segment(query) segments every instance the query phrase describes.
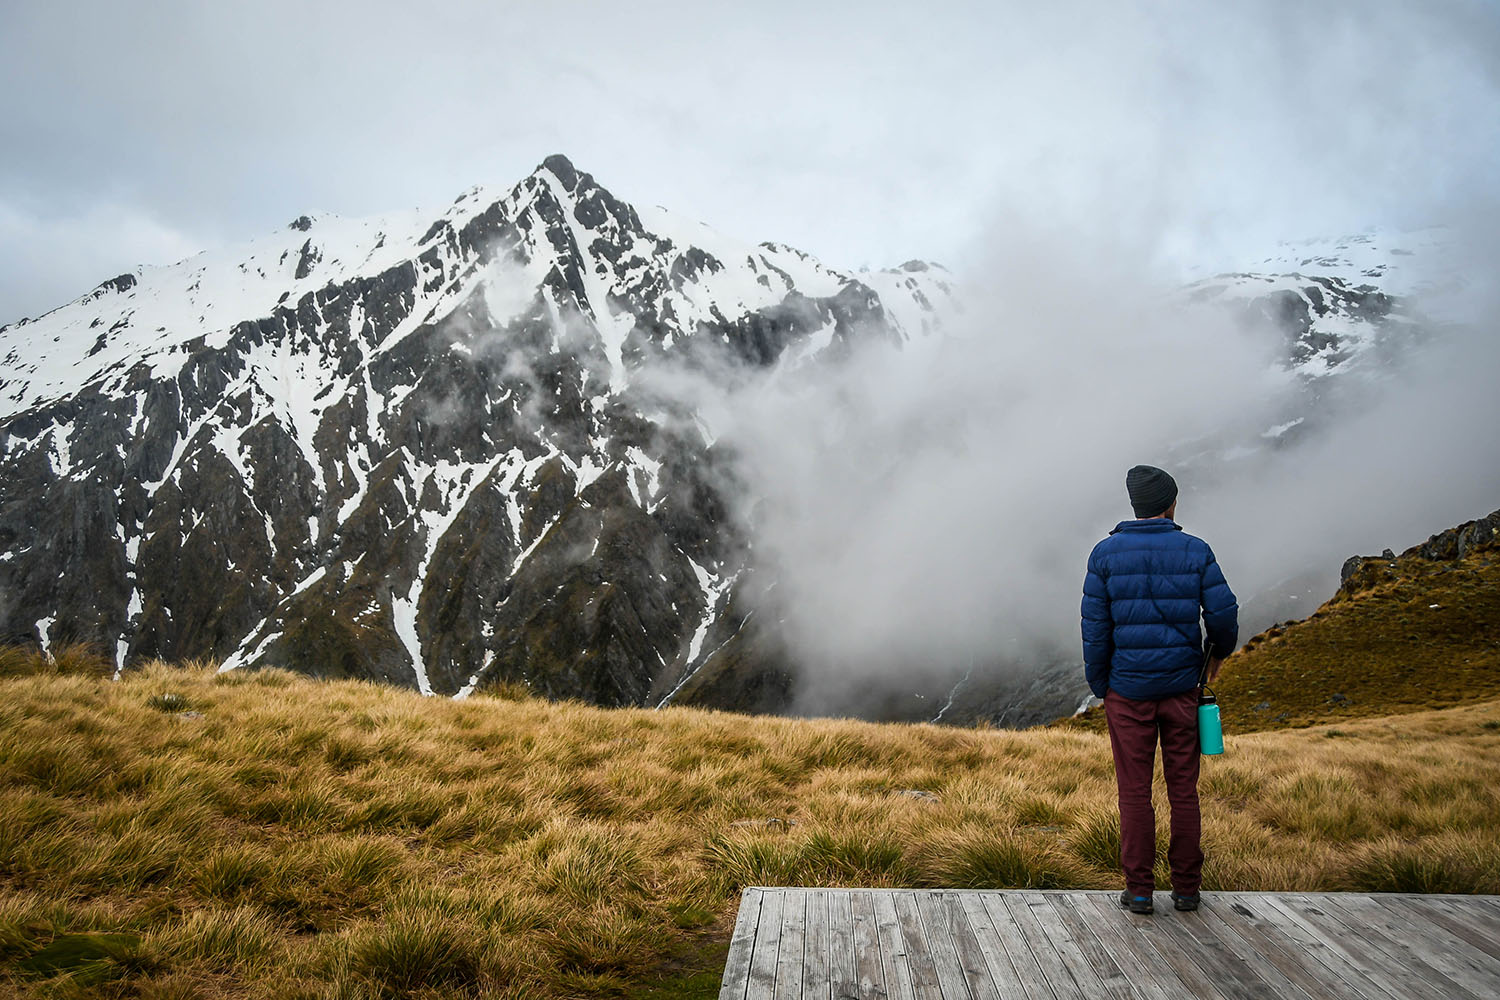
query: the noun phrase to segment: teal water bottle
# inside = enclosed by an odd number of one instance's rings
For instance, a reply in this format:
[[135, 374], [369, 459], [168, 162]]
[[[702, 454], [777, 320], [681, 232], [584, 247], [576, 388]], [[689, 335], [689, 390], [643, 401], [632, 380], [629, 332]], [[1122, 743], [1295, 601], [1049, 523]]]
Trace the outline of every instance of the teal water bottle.
[[1200, 691], [1198, 710], [1199, 739], [1201, 753], [1205, 755], [1218, 755], [1224, 753], [1224, 746], [1219, 706], [1213, 691], [1205, 686]]

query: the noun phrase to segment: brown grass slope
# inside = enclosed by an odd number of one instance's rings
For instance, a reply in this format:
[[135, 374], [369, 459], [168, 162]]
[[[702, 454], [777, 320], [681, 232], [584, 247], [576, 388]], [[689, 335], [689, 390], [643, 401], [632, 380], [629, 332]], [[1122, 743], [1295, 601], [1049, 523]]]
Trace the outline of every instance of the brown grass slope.
[[[459, 703], [367, 683], [156, 665], [111, 682], [77, 656], [36, 675], [6, 659], [0, 704], [0, 995], [22, 997], [275, 998], [712, 996], [739, 889], [748, 884], [1111, 888], [1119, 885], [1113, 779], [1107, 743], [1099, 734], [1054, 729], [1022, 732], [740, 716], [699, 710], [604, 710], [578, 704], [479, 697]], [[1484, 704], [1317, 729], [1232, 736], [1228, 755], [1204, 764], [1206, 887], [1500, 892], [1500, 700]]]
[[[1445, 531], [1399, 555], [1350, 559], [1339, 592], [1306, 620], [1282, 623], [1254, 637], [1226, 662], [1215, 688], [1226, 732], [1243, 732], [1301, 726], [1441, 708], [1500, 698], [1500, 516], [1499, 512]], [[1096, 709], [1063, 725], [1104, 732], [1103, 712]]]

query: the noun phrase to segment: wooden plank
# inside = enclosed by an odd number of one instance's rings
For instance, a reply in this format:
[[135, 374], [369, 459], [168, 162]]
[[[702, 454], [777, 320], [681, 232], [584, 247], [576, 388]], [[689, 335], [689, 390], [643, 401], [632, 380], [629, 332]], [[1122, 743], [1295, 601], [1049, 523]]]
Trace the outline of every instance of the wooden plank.
[[1039, 964], [1004, 903], [1005, 892], [982, 893], [977, 899], [988, 919], [992, 932], [1008, 956], [1022, 988], [1024, 996], [1036, 998], [1054, 998], [1055, 994]]
[[829, 959], [828, 974], [831, 994], [834, 999], [868, 996], [860, 992], [854, 954], [854, 928], [851, 893], [844, 891], [833, 891], [828, 893], [829, 945]]
[[[956, 898], [965, 916], [1001, 1000], [1025, 1000], [1044, 997], [1040, 992], [1029, 992], [996, 932], [979, 896], [973, 893], [966, 893]], [[1044, 990], [1046, 982], [1028, 954], [1027, 959], [1036, 977], [1042, 980]]]
[[942, 894], [935, 892], [917, 892], [912, 895], [921, 922], [937, 977], [940, 993], [944, 1000], [972, 1000], [967, 976], [960, 960], [942, 902]]
[[[1014, 893], [1004, 896], [1006, 908], [1025, 939], [1058, 1000], [1100, 1000], [1106, 996], [1099, 978], [1090, 973], [1081, 983], [1075, 978], [1055, 942], [1051, 940], [1031, 908], [1029, 894]], [[1088, 988], [1089, 984], [1095, 987], [1091, 993]]]
[[1419, 997], [1425, 1000], [1443, 1000], [1443, 995], [1431, 987], [1419, 976], [1414, 976], [1391, 955], [1322, 910], [1316, 902], [1316, 896], [1288, 893], [1265, 896], [1266, 904], [1279, 911], [1319, 938], [1329, 948], [1343, 955], [1368, 978], [1394, 997]]
[[748, 1000], [772, 1000], [779, 956], [779, 950], [783, 893], [780, 889], [766, 889], [763, 895], [758, 932], [747, 978], [745, 995]]
[[1129, 922], [1127, 932], [1143, 938], [1194, 997], [1215, 997], [1227, 1000], [1249, 1000], [1263, 995], [1251, 987], [1222, 974], [1202, 957], [1202, 948], [1176, 912], [1164, 910], [1149, 920]]
[[773, 1000], [800, 1000], [802, 992], [802, 976], [804, 953], [805, 920], [808, 893], [804, 890], [788, 888], [782, 891], [782, 906], [780, 940], [775, 981], [773, 989]]
[[1473, 908], [1453, 904], [1446, 900], [1433, 898], [1408, 897], [1401, 902], [1418, 913], [1418, 919], [1429, 919], [1452, 935], [1495, 960], [1500, 961], [1500, 921], [1490, 921], [1480, 918]]
[[1268, 983], [1251, 962], [1247, 962], [1204, 918], [1204, 911], [1175, 911], [1167, 894], [1158, 894], [1156, 914], [1149, 919], [1126, 923], [1127, 932], [1143, 938], [1174, 976], [1197, 996], [1218, 996], [1230, 1000], [1260, 1000], [1266, 996], [1286, 997], [1290, 1000], [1306, 1000], [1296, 988], [1280, 982]]
[[1371, 1000], [1405, 1000], [1406, 994], [1393, 995], [1378, 976], [1373, 977], [1365, 966], [1344, 950], [1333, 946], [1321, 932], [1300, 920], [1283, 907], [1277, 906], [1273, 893], [1238, 893], [1229, 895], [1236, 905], [1250, 912], [1247, 918], [1274, 927], [1277, 933], [1291, 941], [1309, 963], [1315, 963], [1331, 969], [1349, 988], [1350, 995], [1359, 994]]
[[1472, 959], [1468, 950], [1445, 935], [1432, 933], [1432, 925], [1405, 919], [1388, 905], [1367, 895], [1331, 894], [1324, 900], [1343, 912], [1348, 922], [1359, 925], [1361, 933], [1379, 932], [1401, 950], [1408, 960], [1425, 962], [1460, 989], [1477, 998], [1491, 1000], [1500, 993], [1500, 980], [1481, 955], [1479, 962]]
[[[882, 925], [889, 924], [889, 936], [882, 936], [882, 953], [886, 953], [887, 942], [891, 943], [899, 957], [895, 965], [895, 981], [899, 990], [911, 992], [902, 994], [917, 1000], [941, 1000], [941, 991], [922, 927], [910, 893], [885, 891], [877, 899], [877, 913], [882, 914]], [[891, 990], [892, 996], [897, 996], [897, 990]]]
[[1433, 895], [1419, 898], [1425, 903], [1440, 908], [1475, 929], [1500, 936], [1500, 908], [1487, 905], [1487, 900], [1482, 897], [1468, 897], [1449, 895]]
[[876, 924], [876, 932], [887, 995], [898, 1000], [913, 1000], [912, 983], [907, 954], [907, 946], [902, 936], [899, 922], [892, 897], [888, 891], [875, 890], [870, 893]]
[[864, 1000], [880, 1000], [888, 995], [877, 929], [872, 893], [866, 890], [852, 893], [851, 904], [853, 927], [854, 961], [857, 984], [856, 995]]
[[[1416, 948], [1408, 940], [1408, 929], [1402, 927], [1386, 928], [1388, 915], [1371, 897], [1364, 895], [1328, 893], [1307, 896], [1311, 911], [1320, 912], [1323, 919], [1344, 926], [1346, 936], [1358, 938], [1363, 943], [1384, 953], [1387, 961], [1403, 978], [1403, 982], [1409, 990], [1413, 981], [1420, 980], [1424, 986], [1448, 997], [1476, 1000], [1481, 996], [1489, 999], [1487, 989], [1475, 994], [1438, 966], [1447, 964], [1445, 959], [1426, 947]], [[1349, 906], [1348, 900], [1358, 901], [1354, 907]]]
[[1068, 905], [1065, 898], [1055, 895], [1045, 897], [1057, 921], [1065, 927], [1070, 938], [1083, 954], [1109, 994], [1122, 1000], [1140, 1000], [1141, 995], [1132, 985], [1129, 979], [1104, 945], [1073, 906]]
[[[1452, 960], [1460, 961], [1475, 970], [1487, 974], [1500, 973], [1500, 965], [1496, 965], [1496, 956], [1485, 948], [1476, 946], [1463, 934], [1456, 933], [1451, 928], [1455, 926], [1469, 934], [1462, 922], [1450, 920], [1441, 907], [1431, 906], [1420, 897], [1408, 896], [1382, 895], [1371, 897], [1388, 913], [1388, 918], [1398, 926], [1409, 929], [1413, 939], [1410, 943], [1419, 945], [1424, 941], [1445, 951]], [[1470, 934], [1491, 948], [1500, 947], [1500, 924], [1495, 924], [1488, 935]]]
[[[1234, 915], [1234, 926], [1268, 952], [1276, 952], [1298, 967], [1301, 975], [1320, 985], [1320, 991], [1312, 995], [1359, 997], [1365, 1000], [1396, 1000], [1350, 965], [1315, 937], [1304, 933], [1294, 924], [1284, 919], [1270, 916], [1270, 912], [1253, 896], [1231, 893], [1214, 893], [1214, 903], [1223, 903]], [[1303, 989], [1313, 992], [1305, 982]]]
[[758, 927], [763, 893], [758, 888], [746, 888], [742, 894], [720, 991], [720, 1000], [744, 1000], [748, 983], [750, 964]]
[[801, 996], [807, 1000], [832, 1000], [830, 985], [830, 929], [828, 891], [819, 889], [806, 891], [807, 900], [804, 937], [803, 967], [801, 975], [802, 989]]
[[963, 909], [960, 896], [955, 893], [947, 892], [938, 894], [938, 905], [947, 935], [952, 942], [968, 991], [973, 1000], [1001, 1000], [1001, 994], [992, 976], [987, 959]]
[[1115, 899], [1087, 893], [1072, 893], [1063, 897], [1063, 903], [1073, 907], [1081, 920], [1087, 924], [1130, 979], [1137, 991], [1149, 1000], [1176, 1000], [1183, 995], [1183, 981], [1154, 947], [1131, 924], [1152, 919], [1130, 914], [1119, 906]]
[[1246, 945], [1243, 939], [1229, 929], [1222, 920], [1216, 919], [1211, 902], [1206, 898], [1199, 911], [1183, 913], [1170, 909], [1171, 923], [1165, 928], [1189, 954], [1194, 963], [1211, 979], [1217, 989], [1232, 1000], [1250, 1000], [1257, 997], [1272, 996], [1307, 1000], [1305, 994], [1272, 965]]
[[1271, 935], [1262, 922], [1253, 921], [1231, 900], [1217, 894], [1210, 903], [1206, 902], [1199, 910], [1206, 923], [1218, 929], [1220, 938], [1255, 968], [1263, 978], [1279, 985], [1290, 995], [1306, 994], [1312, 1000], [1325, 995], [1329, 989], [1350, 989], [1339, 977], [1318, 963], [1308, 963], [1304, 955], [1284, 937]]
[[1315, 985], [1311, 992], [1303, 988], [1282, 966], [1286, 965], [1293, 970], [1299, 978], [1307, 978], [1273, 948], [1268, 954], [1248, 940], [1233, 923], [1225, 919], [1220, 911], [1221, 901], [1205, 900], [1196, 914], [1205, 929], [1214, 934], [1223, 945], [1254, 971], [1259, 978], [1273, 987], [1275, 995], [1282, 998], [1304, 998], [1314, 1000], [1321, 994], [1321, 987]]

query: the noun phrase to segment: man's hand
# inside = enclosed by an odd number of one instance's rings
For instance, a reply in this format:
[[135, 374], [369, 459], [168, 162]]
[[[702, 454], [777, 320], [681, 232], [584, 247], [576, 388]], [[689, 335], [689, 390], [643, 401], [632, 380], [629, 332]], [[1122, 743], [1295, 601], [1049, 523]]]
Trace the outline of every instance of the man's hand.
[[1220, 657], [1210, 658], [1208, 663], [1207, 680], [1208, 683], [1213, 683], [1216, 679], [1224, 662], [1224, 658]]

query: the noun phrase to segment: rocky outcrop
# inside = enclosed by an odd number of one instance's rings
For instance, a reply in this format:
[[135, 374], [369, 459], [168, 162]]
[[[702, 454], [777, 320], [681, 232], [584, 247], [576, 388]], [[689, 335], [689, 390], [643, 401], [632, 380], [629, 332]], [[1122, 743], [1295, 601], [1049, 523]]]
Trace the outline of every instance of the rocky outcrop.
[[1405, 550], [1398, 556], [1388, 548], [1379, 556], [1351, 556], [1341, 567], [1339, 595], [1348, 596], [1400, 578], [1402, 561], [1419, 560], [1431, 563], [1457, 563], [1472, 553], [1500, 547], [1500, 509], [1484, 517], [1470, 521], [1430, 536], [1426, 541]]

